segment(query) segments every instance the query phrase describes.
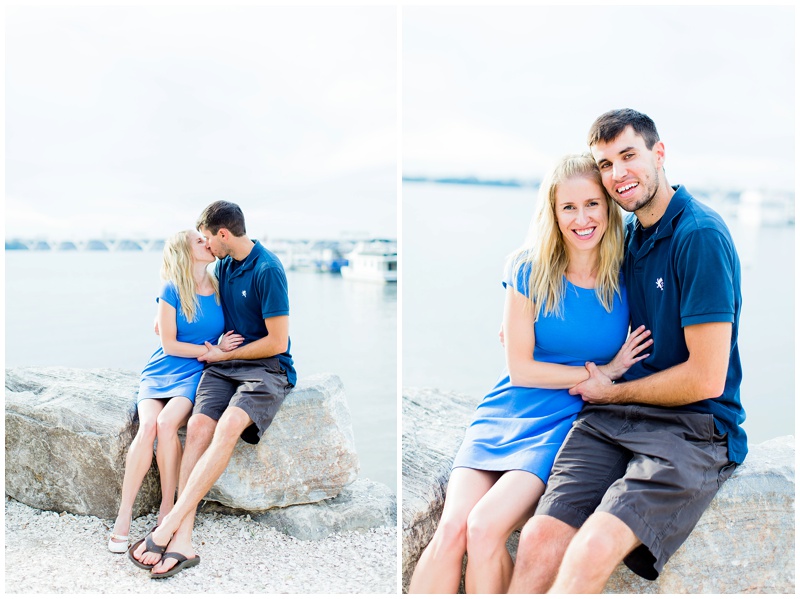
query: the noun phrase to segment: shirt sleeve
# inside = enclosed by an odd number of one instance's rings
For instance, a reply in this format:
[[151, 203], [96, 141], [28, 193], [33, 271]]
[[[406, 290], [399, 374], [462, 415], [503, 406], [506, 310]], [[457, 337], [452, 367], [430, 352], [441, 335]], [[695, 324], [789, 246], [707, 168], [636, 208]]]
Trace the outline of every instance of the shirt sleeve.
[[506, 270], [502, 283], [505, 289], [510, 286], [523, 295], [527, 297], [529, 293], [530, 278], [532, 270], [532, 266], [530, 261], [522, 261], [519, 259], [509, 263]]
[[285, 273], [281, 267], [271, 265], [260, 269], [256, 279], [263, 318], [269, 318], [279, 316], [289, 315], [289, 309], [288, 286]]
[[680, 313], [682, 327], [711, 322], [733, 322], [736, 310], [734, 292], [736, 265], [738, 259], [731, 241], [715, 229], [698, 229], [690, 234], [676, 251], [676, 266], [681, 286]]
[[156, 301], [163, 300], [165, 301], [177, 310], [180, 303], [177, 290], [175, 286], [171, 281], [166, 281], [163, 285], [160, 293]]

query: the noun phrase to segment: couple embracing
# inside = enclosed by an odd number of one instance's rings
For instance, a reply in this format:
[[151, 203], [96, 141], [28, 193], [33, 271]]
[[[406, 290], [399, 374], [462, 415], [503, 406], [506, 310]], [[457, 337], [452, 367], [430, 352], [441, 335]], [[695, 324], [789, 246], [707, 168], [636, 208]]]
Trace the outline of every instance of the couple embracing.
[[[591, 154], [565, 157], [542, 183], [536, 225], [527, 243], [511, 257], [504, 282], [506, 297], [501, 335], [508, 369], [478, 407], [453, 465], [439, 527], [416, 565], [409, 592], [458, 592], [463, 556], [467, 553], [466, 591], [484, 593], [600, 593], [621, 560], [638, 575], [653, 581], [691, 531], [718, 490], [748, 453], [740, 398], [741, 366], [737, 341], [741, 302], [740, 263], [729, 232], [719, 215], [694, 199], [683, 186], [670, 187], [664, 174], [665, 148], [650, 117], [627, 108], [602, 114], [591, 127], [588, 142]], [[522, 528], [515, 565], [505, 547], [508, 535]], [[624, 224], [618, 206], [632, 214]]]
[[[164, 283], [158, 299], [157, 331], [162, 342], [143, 370], [137, 401], [139, 428], [127, 455], [120, 507], [107, 547], [114, 553], [127, 553], [134, 565], [149, 571], [151, 578], [167, 578], [200, 562], [191, 540], [197, 506], [226, 468], [239, 438], [250, 444], [257, 444], [297, 379], [290, 352], [288, 287], [281, 262], [258, 241], [247, 238], [243, 213], [236, 204], [219, 201], [208, 206], [201, 215], [194, 230], [180, 231], [165, 243], [161, 273]], [[134, 501], [152, 461], [156, 437], [156, 458], [160, 473], [162, 498], [156, 527], [129, 548], [128, 540]], [[185, 449], [181, 445], [176, 431], [186, 424]], [[216, 261], [213, 276], [208, 266]]]

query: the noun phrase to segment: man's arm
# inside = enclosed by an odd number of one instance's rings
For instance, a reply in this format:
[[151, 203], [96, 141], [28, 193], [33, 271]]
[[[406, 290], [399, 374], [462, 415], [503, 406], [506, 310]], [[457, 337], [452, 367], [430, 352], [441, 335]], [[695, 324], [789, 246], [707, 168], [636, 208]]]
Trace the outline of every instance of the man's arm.
[[724, 392], [731, 346], [732, 323], [713, 322], [688, 326], [683, 329], [689, 356], [686, 361], [663, 371], [629, 382], [614, 384], [591, 362], [586, 365], [591, 377], [569, 390], [571, 395], [580, 395], [585, 402], [599, 404], [615, 403], [619, 404], [636, 403], [673, 407], [718, 397]]
[[198, 360], [209, 363], [235, 359], [244, 359], [248, 360], [271, 357], [283, 353], [288, 350], [289, 332], [289, 316], [278, 316], [264, 319], [268, 334], [267, 336], [227, 352], [220, 351], [217, 347], [207, 343], [208, 352], [198, 358]]

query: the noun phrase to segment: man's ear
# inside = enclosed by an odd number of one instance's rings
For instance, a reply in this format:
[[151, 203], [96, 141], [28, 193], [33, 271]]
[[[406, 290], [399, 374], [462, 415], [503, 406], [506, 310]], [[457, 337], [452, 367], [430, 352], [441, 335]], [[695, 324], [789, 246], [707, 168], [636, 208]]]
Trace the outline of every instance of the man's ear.
[[656, 153], [657, 165], [659, 168], [663, 168], [665, 161], [665, 147], [663, 141], [658, 141], [653, 145], [652, 151]]
[[218, 236], [219, 234], [220, 239], [224, 241], [228, 239], [230, 235], [230, 232], [225, 228], [220, 228], [218, 231]]

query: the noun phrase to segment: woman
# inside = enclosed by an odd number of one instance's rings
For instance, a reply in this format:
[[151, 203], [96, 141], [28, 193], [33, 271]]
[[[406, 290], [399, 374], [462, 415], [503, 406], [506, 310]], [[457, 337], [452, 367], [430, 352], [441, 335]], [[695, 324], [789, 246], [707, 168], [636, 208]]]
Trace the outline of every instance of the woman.
[[205, 238], [196, 231], [188, 230], [174, 234], [165, 244], [161, 272], [164, 283], [158, 301], [158, 330], [162, 344], [151, 357], [142, 374], [137, 402], [139, 429], [128, 451], [120, 506], [108, 547], [113, 553], [124, 553], [128, 547], [128, 539], [134, 501], [152, 461], [154, 440], [158, 438], [156, 458], [160, 474], [162, 494], [158, 522], [172, 509], [175, 499], [182, 449], [177, 430], [187, 422], [191, 413], [204, 364], [196, 359], [207, 352], [204, 342], [214, 343], [219, 339], [219, 347], [227, 352], [242, 344], [244, 338], [229, 331], [219, 338], [225, 328], [216, 279], [206, 269], [216, 259], [207, 247]]
[[460, 582], [464, 552], [468, 557], [465, 584], [467, 592], [505, 593], [511, 580], [513, 562], [505, 547], [508, 536], [530, 518], [545, 487], [556, 454], [583, 403], [580, 397], [569, 396], [568, 389], [589, 377], [584, 362], [595, 361], [613, 379], [619, 378], [629, 367], [650, 354], [639, 355], [652, 342], [641, 326], [625, 341], [629, 320], [626, 293], [620, 275], [623, 250], [623, 225], [618, 207], [608, 198], [593, 159], [588, 155], [565, 156], [541, 184], [535, 226], [525, 245], [509, 258], [502, 334], [504, 338], [507, 371], [478, 407], [453, 464], [441, 520], [432, 540], [419, 559], [408, 591], [457, 593]]

